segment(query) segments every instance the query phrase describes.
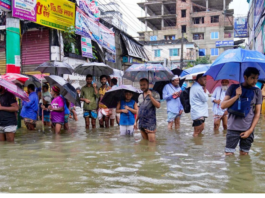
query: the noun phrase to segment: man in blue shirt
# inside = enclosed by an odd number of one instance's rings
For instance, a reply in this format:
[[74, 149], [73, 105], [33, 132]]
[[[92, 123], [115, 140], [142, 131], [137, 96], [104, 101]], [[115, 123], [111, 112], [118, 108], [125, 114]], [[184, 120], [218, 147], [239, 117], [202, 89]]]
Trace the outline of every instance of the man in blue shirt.
[[209, 117], [208, 116], [208, 106], [207, 102], [208, 100], [208, 96], [206, 88], [206, 76], [203, 76], [203, 74], [200, 74], [196, 76], [196, 81], [192, 86], [190, 90], [190, 98], [191, 112], [190, 110], [192, 120], [193, 120], [194, 133], [193, 136], [196, 137], [204, 130], [204, 126], [205, 118]]
[[167, 115], [168, 115], [167, 119], [168, 125], [168, 129], [171, 130], [173, 126], [173, 123], [175, 123], [175, 128], [178, 128], [180, 125], [180, 119], [181, 115], [183, 112], [183, 107], [182, 105], [179, 97], [181, 93], [181, 89], [179, 86], [179, 75], [178, 77], [177, 75], [172, 78], [171, 83], [168, 84], [164, 87], [163, 92], [163, 99], [167, 101]]
[[25, 124], [28, 130], [34, 130], [36, 126], [37, 117], [38, 111], [38, 107], [39, 99], [37, 93], [33, 90], [35, 90], [35, 86], [33, 84], [29, 84], [27, 88], [28, 89], [29, 99], [31, 101], [27, 102], [23, 101], [22, 106], [21, 117], [25, 118], [24, 119]]

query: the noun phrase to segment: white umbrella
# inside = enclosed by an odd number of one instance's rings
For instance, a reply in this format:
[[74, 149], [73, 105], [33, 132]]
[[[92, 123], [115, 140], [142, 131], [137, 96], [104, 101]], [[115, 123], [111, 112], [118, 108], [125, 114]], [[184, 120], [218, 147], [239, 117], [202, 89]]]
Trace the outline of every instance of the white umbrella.
[[80, 74], [81, 75], [85, 75], [90, 74], [96, 77], [100, 77], [101, 75], [105, 75], [109, 76], [113, 74], [113, 68], [103, 63], [93, 62], [91, 63], [87, 63], [80, 65], [75, 68], [74, 73]]

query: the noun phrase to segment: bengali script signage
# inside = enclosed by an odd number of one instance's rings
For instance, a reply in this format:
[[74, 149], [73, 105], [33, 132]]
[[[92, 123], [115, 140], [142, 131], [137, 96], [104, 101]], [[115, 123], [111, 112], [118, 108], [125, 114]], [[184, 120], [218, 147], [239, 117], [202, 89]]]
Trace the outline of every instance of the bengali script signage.
[[91, 40], [90, 38], [82, 37], [81, 36], [81, 41], [82, 55], [83, 57], [92, 58], [93, 58], [93, 54]]
[[75, 4], [72, 2], [65, 0], [13, 0], [13, 17], [15, 17], [27, 20], [49, 27], [61, 30], [65, 30], [70, 27], [74, 27], [75, 19]]
[[238, 17], [234, 19], [234, 38], [247, 38], [248, 36], [248, 32], [247, 17]]
[[234, 46], [234, 41], [233, 40], [229, 40], [227, 41], [216, 41], [216, 47], [221, 47]]
[[11, 0], [0, 0], [0, 9], [4, 10], [5, 11], [11, 11]]
[[105, 26], [103, 24], [99, 23], [100, 37], [100, 43], [102, 46], [103, 47], [109, 51], [114, 54], [116, 54], [115, 41], [115, 36], [114, 32], [109, 29]]

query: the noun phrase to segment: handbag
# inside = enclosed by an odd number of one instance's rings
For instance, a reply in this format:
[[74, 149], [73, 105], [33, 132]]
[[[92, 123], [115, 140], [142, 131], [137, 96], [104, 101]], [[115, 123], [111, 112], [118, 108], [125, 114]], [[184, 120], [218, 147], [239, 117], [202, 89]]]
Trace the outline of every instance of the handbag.
[[[228, 111], [229, 113], [239, 117], [245, 118], [247, 116], [251, 109], [251, 101], [253, 100], [256, 88], [257, 89], [259, 88], [254, 87], [248, 88], [241, 86], [242, 88], [242, 93], [239, 99], [235, 101], [235, 102], [232, 106], [228, 108]], [[231, 97], [231, 98], [235, 96], [236, 94], [236, 90], [239, 86], [240, 85], [236, 85], [232, 93], [233, 93]]]

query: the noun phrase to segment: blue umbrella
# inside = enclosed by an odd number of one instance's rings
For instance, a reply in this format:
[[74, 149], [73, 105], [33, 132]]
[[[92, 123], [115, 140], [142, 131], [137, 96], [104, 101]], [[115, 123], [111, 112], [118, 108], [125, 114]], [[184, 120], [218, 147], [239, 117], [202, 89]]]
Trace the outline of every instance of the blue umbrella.
[[265, 56], [261, 53], [257, 51], [244, 50], [244, 49], [239, 48], [237, 49], [233, 49], [227, 50], [218, 57], [209, 69], [205, 74], [211, 76], [214, 80], [218, 80], [227, 79], [234, 80], [239, 82], [243, 82], [244, 80], [243, 75], [245, 70], [249, 67], [253, 67], [257, 68], [260, 72], [260, 79], [264, 79], [265, 77]]
[[186, 75], [199, 73], [201, 72], [205, 72], [210, 68], [211, 64], [200, 64], [195, 66], [182, 71], [181, 75], [180, 76], [181, 78], [186, 76]]

